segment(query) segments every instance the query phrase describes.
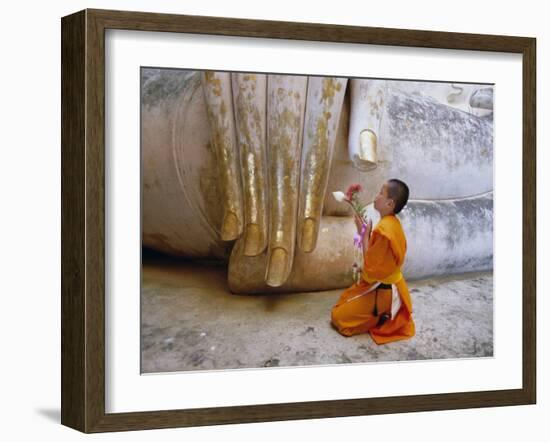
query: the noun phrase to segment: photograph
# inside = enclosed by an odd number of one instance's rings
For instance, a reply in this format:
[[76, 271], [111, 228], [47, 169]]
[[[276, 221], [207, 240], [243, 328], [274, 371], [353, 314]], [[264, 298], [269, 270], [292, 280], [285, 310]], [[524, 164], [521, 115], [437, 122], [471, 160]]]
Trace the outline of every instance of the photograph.
[[[450, 425], [433, 425], [443, 414], [424, 417], [426, 412], [464, 411], [482, 422], [477, 428], [495, 428], [512, 405], [514, 415], [537, 404], [537, 203], [537, 38], [515, 26], [500, 28], [491, 19], [468, 29], [388, 21], [339, 23], [333, 10], [320, 22], [307, 11], [295, 21], [219, 9], [214, 15], [162, 10], [129, 11], [91, 8], [60, 14], [61, 278], [61, 394], [60, 423], [83, 433], [131, 431], [307, 420], [331, 427], [335, 419], [369, 419], [387, 433], [386, 419], [410, 419], [395, 427], [408, 437], [415, 426], [425, 439], [427, 427], [440, 436]], [[477, 18], [456, 10], [466, 20]]]
[[494, 227], [493, 210], [494, 172], [493, 122], [495, 83], [442, 82], [431, 79], [362, 78], [264, 72], [238, 72], [140, 66], [140, 107], [141, 205], [140, 374], [245, 369], [267, 369], [494, 357], [494, 313], [493, 278]]

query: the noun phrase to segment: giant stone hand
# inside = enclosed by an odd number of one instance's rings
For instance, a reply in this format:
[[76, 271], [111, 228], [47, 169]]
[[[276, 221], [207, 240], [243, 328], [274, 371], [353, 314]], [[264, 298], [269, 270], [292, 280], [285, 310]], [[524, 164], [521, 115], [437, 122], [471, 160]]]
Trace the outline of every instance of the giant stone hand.
[[405, 269], [410, 277], [480, 269], [492, 264], [492, 89], [473, 85], [435, 85], [420, 83], [358, 80], [344, 81], [326, 78], [215, 73], [151, 70], [143, 77], [142, 117], [143, 189], [143, 244], [176, 255], [229, 260], [229, 286], [235, 292], [317, 290], [347, 286], [351, 282], [348, 273], [352, 251], [353, 221], [346, 207], [337, 204], [329, 194], [357, 181], [366, 188], [363, 198], [369, 203], [383, 181], [396, 175], [410, 184], [412, 199], [401, 218], [409, 238], [409, 258]]
[[337, 126], [346, 86], [346, 79], [280, 75], [269, 75], [216, 72], [203, 72], [202, 82], [215, 152], [218, 160], [224, 210], [221, 232], [222, 240], [229, 241], [239, 238], [244, 242], [242, 252], [244, 256], [258, 256], [267, 249], [265, 280], [269, 286], [278, 287], [286, 281], [292, 269], [296, 241], [303, 252], [310, 252], [315, 249], [330, 167]]

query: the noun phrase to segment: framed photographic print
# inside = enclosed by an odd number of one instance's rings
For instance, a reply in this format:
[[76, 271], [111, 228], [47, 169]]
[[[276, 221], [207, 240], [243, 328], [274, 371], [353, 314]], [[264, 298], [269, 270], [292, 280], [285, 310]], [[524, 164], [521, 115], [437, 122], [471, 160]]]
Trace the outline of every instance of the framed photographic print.
[[62, 423], [85, 433], [528, 404], [536, 401], [536, 275], [535, 38], [96, 10], [87, 10], [62, 18]]

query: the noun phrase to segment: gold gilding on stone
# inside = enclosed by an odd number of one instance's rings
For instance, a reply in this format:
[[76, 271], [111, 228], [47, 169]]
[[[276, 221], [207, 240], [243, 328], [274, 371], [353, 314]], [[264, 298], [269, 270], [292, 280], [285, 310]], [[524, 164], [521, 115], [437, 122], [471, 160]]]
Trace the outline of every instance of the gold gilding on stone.
[[221, 79], [217, 76], [215, 72], [209, 71], [205, 71], [204, 74], [205, 83], [206, 83], [211, 91], [215, 96], [220, 97], [222, 93], [221, 90]]
[[323, 78], [323, 87], [321, 101], [325, 101], [325, 105], [332, 106], [335, 94], [341, 90], [342, 86], [341, 80], [338, 80], [334, 78]]
[[307, 86], [307, 79], [303, 77], [287, 76], [275, 76], [269, 76], [268, 113], [268, 138], [270, 210], [270, 257], [266, 277], [267, 285], [276, 286], [283, 284], [289, 276], [294, 253], [300, 172], [302, 124], [305, 101], [305, 93]]
[[304, 222], [302, 227], [301, 242], [301, 250], [308, 253], [314, 251], [316, 244], [316, 225], [315, 220], [311, 219], [312, 218], [307, 218]]
[[304, 217], [309, 218], [313, 218], [318, 217], [324, 196], [323, 194], [324, 184], [328, 178], [330, 161], [329, 138], [329, 121], [332, 116], [330, 112], [323, 111], [322, 115], [317, 119], [316, 130], [313, 141], [305, 155], [305, 157], [302, 180], [303, 185], [302, 190], [305, 196], [304, 207]]
[[266, 282], [269, 286], [276, 287], [282, 285], [286, 280], [287, 276], [288, 258], [288, 254], [286, 250], [279, 247], [272, 250], [271, 255], [269, 260], [268, 269], [266, 277]]
[[257, 224], [248, 224], [245, 229], [245, 238], [244, 255], [249, 256], [254, 256], [259, 255], [263, 251], [264, 247], [264, 242], [263, 233]]
[[239, 236], [240, 232], [240, 224], [238, 219], [236, 215], [231, 212], [227, 212], [224, 217], [222, 225], [221, 234], [222, 240], [226, 241], [230, 241], [235, 239]]
[[265, 94], [265, 76], [234, 74], [233, 82], [236, 122], [242, 172], [244, 213], [245, 223], [250, 229], [252, 225], [253, 232], [245, 232], [246, 238], [245, 255], [253, 257], [265, 249], [267, 235], [265, 169], [266, 158], [265, 153], [265, 99], [258, 99], [256, 92], [256, 87], [261, 80]]
[[331, 139], [333, 144], [337, 121], [333, 121], [334, 114], [338, 117], [340, 110], [341, 100], [334, 101], [336, 94], [342, 92], [347, 80], [341, 80], [334, 78], [323, 78], [321, 82], [310, 84], [310, 88], [317, 86], [321, 90], [317, 93], [320, 98], [318, 108], [313, 102], [313, 93], [308, 92], [308, 105], [306, 113], [306, 121], [307, 129], [303, 147], [302, 162], [301, 191], [300, 219], [304, 220], [302, 224], [299, 240], [300, 248], [305, 252], [311, 252], [315, 247], [318, 233], [317, 229], [321, 215], [331, 162], [332, 152]]
[[221, 187], [223, 194], [222, 199], [225, 214], [221, 228], [221, 234], [222, 240], [228, 241], [236, 239], [242, 232], [242, 215], [243, 211], [242, 202], [240, 169], [237, 154], [238, 154], [235, 136], [233, 113], [233, 107], [231, 101], [231, 86], [228, 74], [212, 72], [205, 72], [203, 78], [203, 86], [206, 101], [208, 117], [210, 123], [212, 144], [217, 158]]

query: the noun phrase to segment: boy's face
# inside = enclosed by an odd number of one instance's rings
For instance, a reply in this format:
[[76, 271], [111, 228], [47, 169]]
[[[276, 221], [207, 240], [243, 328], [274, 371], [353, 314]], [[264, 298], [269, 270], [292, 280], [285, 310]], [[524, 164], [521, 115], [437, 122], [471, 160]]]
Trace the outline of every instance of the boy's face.
[[388, 188], [387, 190], [388, 185], [386, 182], [381, 188], [374, 201], [374, 207], [377, 211], [383, 215], [388, 214], [393, 212], [395, 205], [394, 201], [388, 196]]

